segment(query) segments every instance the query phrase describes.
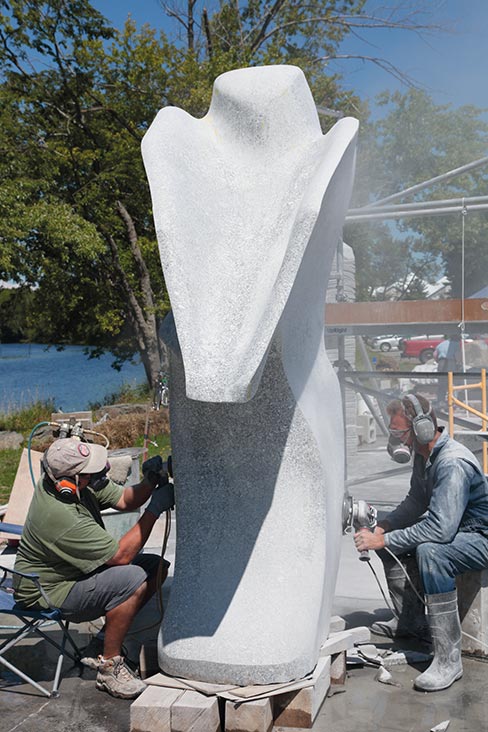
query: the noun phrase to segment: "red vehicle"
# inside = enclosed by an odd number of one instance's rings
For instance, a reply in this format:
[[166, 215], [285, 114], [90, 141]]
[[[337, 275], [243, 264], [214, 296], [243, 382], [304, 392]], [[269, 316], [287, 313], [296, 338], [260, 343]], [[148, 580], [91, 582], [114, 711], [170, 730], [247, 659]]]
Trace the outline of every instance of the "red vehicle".
[[425, 363], [433, 357], [435, 348], [445, 338], [441, 335], [435, 335], [433, 336], [421, 336], [408, 339], [402, 339], [400, 343], [400, 349], [404, 358], [418, 358], [421, 363]]
[[[404, 339], [401, 339], [399, 346], [403, 358], [418, 358], [421, 363], [425, 363], [434, 356], [435, 347], [444, 340], [444, 336], [440, 335], [435, 335], [431, 336], [421, 336]], [[466, 334], [464, 341], [467, 349], [469, 344], [476, 342]], [[488, 344], [488, 338], [482, 338], [483, 342]]]

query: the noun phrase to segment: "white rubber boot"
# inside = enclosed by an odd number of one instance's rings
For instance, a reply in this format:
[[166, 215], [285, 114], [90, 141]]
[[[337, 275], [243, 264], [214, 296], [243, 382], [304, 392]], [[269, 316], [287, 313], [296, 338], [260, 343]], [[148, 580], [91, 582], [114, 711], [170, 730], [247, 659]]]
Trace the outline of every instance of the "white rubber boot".
[[462, 676], [463, 672], [461, 657], [461, 627], [457, 603], [457, 590], [451, 592], [426, 595], [427, 609], [427, 615], [431, 632], [434, 654], [434, 658], [428, 669], [414, 680], [414, 687], [419, 690], [426, 691], [438, 691], [449, 687]]

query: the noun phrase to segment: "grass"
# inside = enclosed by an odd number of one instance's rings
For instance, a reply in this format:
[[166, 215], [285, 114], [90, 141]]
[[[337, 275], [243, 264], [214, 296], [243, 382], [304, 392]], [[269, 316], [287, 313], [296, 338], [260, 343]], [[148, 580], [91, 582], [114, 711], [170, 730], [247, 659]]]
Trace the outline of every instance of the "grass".
[[22, 448], [18, 449], [9, 449], [0, 451], [0, 506], [8, 503], [9, 498], [22, 452]]
[[[169, 429], [168, 410], [163, 408], [159, 412], [149, 408], [150, 400], [148, 388], [123, 386], [119, 391], [109, 396], [103, 405], [91, 404], [90, 409], [95, 412], [113, 404], [147, 404], [146, 410], [115, 416], [94, 429], [108, 437], [111, 449], [130, 447], [143, 447], [147, 421], [148, 440], [147, 445], [147, 458], [159, 454], [165, 459], [171, 452]], [[23, 450], [28, 444], [28, 440], [33, 428], [41, 422], [50, 421], [51, 415], [55, 410], [53, 401], [37, 401], [19, 410], [0, 413], [0, 431], [16, 431], [24, 436], [24, 445], [18, 449], [10, 449], [0, 450], [0, 505], [7, 504]], [[51, 443], [51, 432], [46, 433], [49, 439], [39, 431], [40, 438], [35, 437], [32, 441], [32, 448], [42, 452]]]
[[9, 411], [5, 413], [0, 413], [0, 431], [16, 431], [21, 433], [25, 436], [28, 436], [35, 425], [43, 421], [48, 421], [52, 413], [55, 411], [54, 402], [48, 401], [37, 401], [17, 411]]

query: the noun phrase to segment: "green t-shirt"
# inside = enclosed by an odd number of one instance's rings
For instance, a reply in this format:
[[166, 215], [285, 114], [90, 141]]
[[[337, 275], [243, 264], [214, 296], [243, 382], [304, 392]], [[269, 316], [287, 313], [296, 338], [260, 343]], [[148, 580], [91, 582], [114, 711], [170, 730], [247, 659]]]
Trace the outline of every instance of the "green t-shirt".
[[[104, 489], [95, 492], [89, 486], [81, 491], [81, 501], [66, 502], [45, 485], [41, 479], [36, 486], [24, 527], [15, 563], [15, 570], [39, 575], [41, 585], [53, 605], [59, 607], [64, 601], [75, 582], [100, 567], [114, 555], [118, 548], [118, 541], [109, 535], [97, 519], [100, 510], [109, 507], [115, 507], [123, 493], [124, 488], [111, 481]], [[15, 583], [15, 599], [27, 606], [46, 606], [35, 585], [29, 580], [21, 579]]]

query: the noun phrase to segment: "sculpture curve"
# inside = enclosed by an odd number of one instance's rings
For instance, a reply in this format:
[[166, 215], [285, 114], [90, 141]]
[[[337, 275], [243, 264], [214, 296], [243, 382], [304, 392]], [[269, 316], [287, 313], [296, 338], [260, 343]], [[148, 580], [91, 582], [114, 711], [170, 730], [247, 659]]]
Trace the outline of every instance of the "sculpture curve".
[[217, 78], [209, 112], [201, 121], [172, 108], [161, 111], [143, 140], [143, 155], [150, 185], [163, 268], [174, 314], [165, 321], [165, 339], [170, 348], [171, 428], [177, 502], [177, 546], [174, 582], [159, 641], [160, 664], [169, 673], [221, 683], [271, 683], [302, 677], [314, 667], [327, 632], [339, 558], [343, 480], [343, 436], [341, 402], [337, 379], [326, 355], [323, 338], [325, 293], [333, 255], [340, 234], [352, 184], [357, 121], [341, 119], [327, 135], [322, 135], [313, 99], [303, 74], [297, 67], [277, 66], [237, 70]]

